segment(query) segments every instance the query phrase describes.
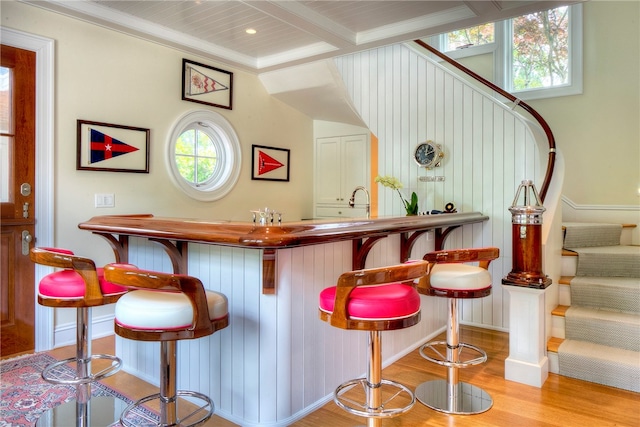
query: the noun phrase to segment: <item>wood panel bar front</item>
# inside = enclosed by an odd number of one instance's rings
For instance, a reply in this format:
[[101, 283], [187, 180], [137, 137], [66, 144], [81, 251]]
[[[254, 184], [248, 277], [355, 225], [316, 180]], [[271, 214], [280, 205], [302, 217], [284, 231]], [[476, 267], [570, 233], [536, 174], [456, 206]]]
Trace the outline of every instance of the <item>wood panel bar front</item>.
[[[185, 340], [178, 345], [179, 358], [189, 362], [178, 365], [178, 388], [201, 392], [214, 400], [217, 414], [238, 425], [247, 426], [286, 427], [330, 400], [337, 385], [362, 373], [364, 365], [365, 336], [348, 333], [329, 326], [318, 319], [318, 294], [325, 287], [334, 285], [341, 273], [354, 269], [381, 267], [405, 261], [400, 257], [420, 258], [446, 235], [460, 234], [455, 238], [464, 241], [482, 238], [482, 222], [489, 218], [478, 213], [413, 217], [358, 219], [343, 221], [305, 221], [265, 227], [254, 224], [155, 217], [150, 215], [94, 217], [79, 227], [105, 238], [116, 254], [117, 262], [129, 262], [143, 269], [165, 272], [177, 271], [198, 277], [206, 288], [227, 295], [231, 325], [218, 333], [195, 340]], [[385, 363], [397, 359], [442, 332], [446, 324], [446, 304], [442, 299], [421, 296], [422, 321], [415, 326], [394, 332], [393, 339], [385, 342]], [[151, 343], [130, 340], [116, 336], [116, 355], [123, 360], [123, 370], [154, 385], [159, 385], [157, 350]], [[457, 233], [448, 233], [457, 226]]]

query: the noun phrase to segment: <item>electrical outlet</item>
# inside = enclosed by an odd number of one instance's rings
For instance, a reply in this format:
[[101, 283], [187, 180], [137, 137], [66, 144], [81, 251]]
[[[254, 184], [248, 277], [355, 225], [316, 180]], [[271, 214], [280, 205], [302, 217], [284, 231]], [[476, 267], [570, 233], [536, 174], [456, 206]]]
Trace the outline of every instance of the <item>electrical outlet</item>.
[[96, 194], [94, 195], [95, 199], [95, 207], [98, 208], [113, 208], [115, 205], [115, 198], [114, 194], [102, 193], [104, 194]]
[[445, 181], [445, 177], [443, 176], [421, 176], [418, 178], [419, 182], [441, 182]]

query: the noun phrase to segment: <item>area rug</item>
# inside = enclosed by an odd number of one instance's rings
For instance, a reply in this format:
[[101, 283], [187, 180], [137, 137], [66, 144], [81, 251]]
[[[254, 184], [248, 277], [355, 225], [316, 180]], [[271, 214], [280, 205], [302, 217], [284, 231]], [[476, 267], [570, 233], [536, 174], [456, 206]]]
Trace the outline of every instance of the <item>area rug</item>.
[[[5, 360], [0, 363], [0, 427], [35, 426], [39, 417], [49, 409], [75, 398], [75, 388], [71, 385], [57, 385], [48, 383], [41, 378], [41, 373], [44, 367], [56, 361], [56, 359], [44, 353], [38, 353]], [[144, 427], [157, 425], [158, 419], [157, 414], [145, 408], [138, 408], [132, 417], [127, 417], [137, 426]], [[92, 396], [107, 396], [115, 397], [124, 401], [128, 404], [132, 402], [128, 397], [99, 382], [92, 384]], [[68, 369], [72, 374], [73, 370], [66, 365], [63, 369]], [[117, 423], [113, 426], [122, 426]]]

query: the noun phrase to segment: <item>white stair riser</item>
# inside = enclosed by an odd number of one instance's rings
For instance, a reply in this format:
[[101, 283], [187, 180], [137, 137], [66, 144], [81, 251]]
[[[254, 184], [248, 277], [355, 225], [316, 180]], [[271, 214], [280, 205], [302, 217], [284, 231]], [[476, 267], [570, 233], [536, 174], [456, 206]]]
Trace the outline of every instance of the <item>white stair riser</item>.
[[564, 339], [565, 337], [565, 318], [562, 316], [557, 316], [553, 315], [551, 322], [551, 336], [554, 337]]
[[578, 256], [562, 256], [561, 265], [561, 276], [568, 276], [572, 277], [576, 275], [578, 262]]
[[559, 305], [570, 306], [571, 306], [571, 292], [570, 285], [559, 284], [558, 288], [559, 294]]
[[549, 362], [549, 371], [550, 373], [559, 374], [559, 366], [558, 353], [549, 351], [547, 355]]

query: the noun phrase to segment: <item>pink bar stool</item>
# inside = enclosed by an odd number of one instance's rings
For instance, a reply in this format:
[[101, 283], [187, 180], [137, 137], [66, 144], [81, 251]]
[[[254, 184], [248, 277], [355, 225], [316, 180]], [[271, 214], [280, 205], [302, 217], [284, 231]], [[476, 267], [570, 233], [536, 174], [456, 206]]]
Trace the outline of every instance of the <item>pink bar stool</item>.
[[[418, 386], [415, 393], [418, 400], [432, 409], [449, 414], [475, 414], [484, 412], [491, 408], [493, 402], [489, 394], [479, 387], [459, 381], [459, 369], [486, 362], [487, 356], [483, 350], [470, 344], [460, 342], [459, 337], [458, 300], [470, 298], [481, 298], [491, 294], [491, 276], [487, 270], [490, 261], [499, 257], [499, 248], [480, 248], [476, 249], [444, 250], [429, 253], [422, 258], [429, 263], [429, 274], [418, 289], [421, 294], [448, 298], [448, 318], [446, 334], [446, 341], [433, 341], [421, 346], [420, 351], [421, 356], [434, 363], [447, 367], [447, 379], [427, 381]], [[478, 262], [478, 266], [463, 263]]]
[[367, 418], [367, 427], [380, 427], [383, 418], [395, 417], [410, 410], [415, 403], [415, 396], [407, 387], [394, 381], [382, 379], [381, 332], [406, 328], [417, 324], [420, 320], [420, 296], [413, 285], [426, 274], [427, 264], [423, 260], [394, 266], [369, 269], [348, 272], [341, 275], [336, 286], [324, 289], [319, 295], [319, 317], [334, 327], [351, 330], [368, 331], [368, 364], [366, 378], [360, 378], [348, 381], [338, 386], [334, 393], [334, 400], [337, 405], [349, 413]]
[[[91, 259], [75, 255], [71, 250], [39, 247], [30, 249], [30, 258], [34, 263], [63, 269], [44, 276], [38, 285], [38, 301], [41, 305], [54, 308], [76, 308], [76, 356], [46, 366], [41, 375], [44, 380], [54, 384], [74, 385], [76, 389], [76, 399], [58, 406], [43, 414], [38, 420], [37, 425], [53, 425], [53, 420], [60, 425], [98, 425], [102, 423], [112, 423], [118, 419], [111, 419], [115, 411], [126, 406], [123, 400], [109, 397], [91, 397], [91, 384], [114, 374], [121, 368], [121, 360], [113, 355], [99, 354], [93, 355], [91, 349], [91, 311], [92, 307], [115, 303], [127, 290], [104, 280], [103, 268], [97, 268]], [[106, 367], [94, 373], [90, 362], [100, 359], [108, 362]], [[77, 365], [72, 372], [65, 366], [70, 364]]]
[[[115, 317], [115, 333], [122, 337], [133, 340], [160, 342], [160, 392], [142, 398], [128, 406], [121, 415], [120, 422], [127, 427], [132, 425], [131, 411], [142, 404], [156, 400], [160, 402], [160, 426], [197, 426], [208, 420], [214, 414], [214, 403], [207, 395], [193, 391], [177, 390], [176, 372], [177, 360], [177, 340], [204, 338], [229, 325], [228, 302], [226, 296], [220, 293], [204, 289], [202, 283], [196, 278], [184, 275], [169, 274], [128, 268], [124, 266], [110, 264], [105, 267], [105, 275], [108, 280], [130, 289], [116, 304]], [[189, 397], [191, 401], [199, 401], [199, 407], [185, 416], [179, 413], [178, 400], [181, 396]]]

